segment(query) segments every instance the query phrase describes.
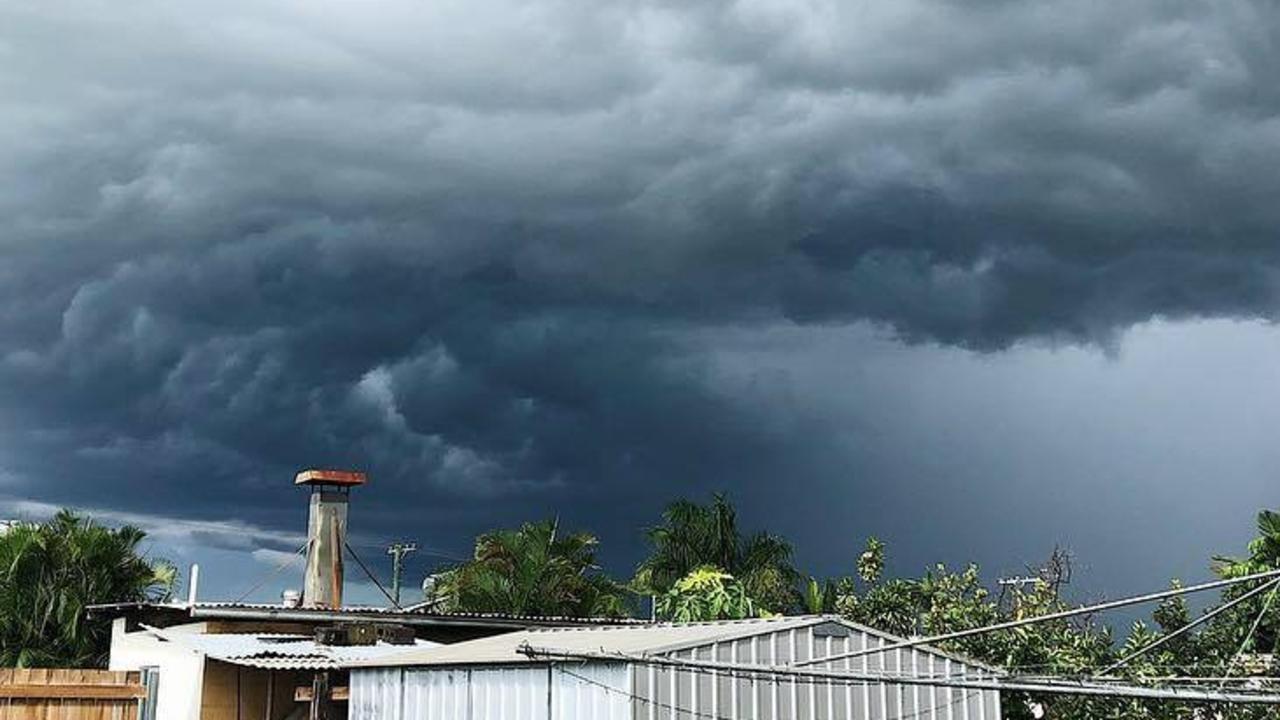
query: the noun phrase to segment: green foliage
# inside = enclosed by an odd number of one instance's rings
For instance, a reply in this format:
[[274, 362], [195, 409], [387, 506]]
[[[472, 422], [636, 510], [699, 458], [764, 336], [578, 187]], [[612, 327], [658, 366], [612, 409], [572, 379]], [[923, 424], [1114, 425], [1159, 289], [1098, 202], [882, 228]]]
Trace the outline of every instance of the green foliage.
[[175, 569], [166, 563], [147, 559], [138, 551], [146, 533], [134, 527], [106, 528], [64, 509], [46, 523], [17, 523], [0, 533], [0, 665], [8, 667], [91, 667], [105, 665], [110, 627], [104, 622], [85, 619], [86, 605], [167, 599], [175, 583]]
[[[979, 568], [973, 564], [956, 573], [943, 565], [934, 566], [919, 579], [883, 579], [885, 545], [873, 537], [857, 559], [857, 578], [841, 578], [837, 583], [836, 610], [846, 618], [900, 636], [931, 636], [992, 625], [1013, 618], [1050, 614], [1068, 606], [1059, 599], [1055, 583], [1037, 581], [1030, 590], [1016, 590], [1005, 607], [982, 585]], [[1087, 622], [1060, 621], [1024, 627], [998, 633], [985, 633], [946, 643], [943, 648], [995, 665], [1026, 670], [1037, 673], [1078, 674], [1110, 658], [1111, 635]], [[1015, 693], [1005, 700], [1005, 713], [1007, 718], [1031, 718], [1028, 702], [1038, 702], [1053, 709], [1050, 717], [1076, 717], [1087, 705], [1074, 699], [1034, 697]]]
[[657, 608], [659, 615], [666, 619], [677, 622], [689, 622], [764, 617], [768, 615], [747, 593], [743, 585], [730, 574], [714, 566], [707, 565], [696, 568], [684, 577], [676, 581], [671, 588], [659, 598]]
[[589, 616], [620, 617], [627, 614], [623, 588], [599, 572], [595, 555], [598, 542], [595, 536], [584, 532], [561, 534], [557, 519], [523, 524], [519, 529], [494, 531], [477, 537], [473, 559], [440, 575], [436, 589], [437, 596], [443, 598], [443, 609], [470, 612], [493, 612], [540, 616]]
[[857, 562], [857, 573], [863, 582], [872, 586], [878, 582], [884, 570], [885, 558], [885, 545], [878, 538], [872, 537], [867, 540], [866, 548], [859, 556]]
[[723, 494], [716, 494], [710, 505], [702, 505], [685, 500], [676, 501], [667, 507], [661, 524], [647, 530], [646, 535], [652, 547], [651, 555], [641, 563], [632, 583], [639, 593], [658, 596], [664, 595], [693, 570], [707, 565], [719, 568], [738, 579], [749, 596], [771, 611], [788, 611], [798, 606], [800, 599], [797, 592], [800, 576], [792, 564], [792, 549], [789, 543], [779, 537], [763, 532], [745, 537], [738, 530], [735, 510]]
[[[1277, 630], [1280, 626], [1280, 600], [1265, 592], [1217, 615], [1193, 631], [1177, 634], [1195, 619], [1185, 597], [1168, 598], [1153, 609], [1151, 623], [1136, 622], [1118, 648], [1109, 630], [1088, 616], [1044, 622], [995, 633], [985, 633], [945, 643], [943, 648], [1019, 673], [1068, 677], [1093, 676], [1116, 661], [1160, 641], [1161, 645], [1126, 664], [1117, 673], [1131, 683], [1153, 683], [1170, 676], [1215, 677], [1225, 674], [1277, 675], [1275, 665], [1264, 662], [1277, 649]], [[885, 547], [873, 538], [856, 558], [856, 576], [837, 579], [835, 607], [844, 617], [902, 636], [931, 636], [1018, 619], [1051, 615], [1073, 607], [1058, 592], [1070, 570], [1069, 557], [1057, 552], [1040, 572], [1040, 579], [996, 599], [982, 585], [978, 568], [971, 565], [959, 573], [937, 565], [919, 579], [883, 579]], [[1274, 716], [1267, 708], [1160, 701], [1145, 701], [1006, 693], [1003, 703], [1006, 718], [1021, 720], [1032, 718], [1033, 705], [1047, 717], [1068, 720], [1258, 720]], [[1280, 514], [1265, 511], [1258, 516], [1259, 536], [1249, 544], [1249, 554], [1242, 558], [1216, 558], [1216, 570], [1225, 577], [1239, 577], [1280, 568]], [[1219, 602], [1227, 603], [1259, 586], [1255, 583], [1227, 588]], [[1260, 616], [1257, 633], [1249, 633]]]
[[829, 580], [824, 583], [811, 576], [805, 584], [802, 599], [803, 610], [809, 614], [825, 614], [834, 612], [837, 593], [837, 587], [834, 581]]

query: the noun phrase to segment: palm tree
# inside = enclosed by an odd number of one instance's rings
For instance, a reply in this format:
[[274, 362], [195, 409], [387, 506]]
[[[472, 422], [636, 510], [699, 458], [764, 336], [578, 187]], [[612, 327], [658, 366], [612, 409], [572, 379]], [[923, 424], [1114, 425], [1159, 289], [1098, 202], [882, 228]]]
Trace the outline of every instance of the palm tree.
[[600, 573], [595, 558], [598, 539], [586, 532], [561, 534], [558, 519], [523, 524], [520, 528], [493, 531], [477, 537], [473, 559], [441, 574], [434, 593], [443, 599], [442, 608], [455, 611], [543, 616], [597, 616], [618, 617], [626, 615], [623, 588]]
[[1258, 536], [1248, 544], [1249, 556], [1242, 558], [1219, 556], [1214, 558], [1216, 571], [1223, 577], [1231, 578], [1264, 572], [1280, 568], [1280, 514], [1269, 510], [1262, 510], [1256, 518]]
[[[1209, 635], [1218, 640], [1217, 644], [1235, 648], [1240, 644], [1251, 651], [1268, 653], [1280, 650], [1280, 599], [1271, 596], [1277, 594], [1275, 590], [1260, 597], [1245, 602], [1223, 615], [1211, 626]], [[1224, 578], [1236, 578], [1280, 569], [1280, 513], [1264, 510], [1258, 513], [1256, 522], [1258, 534], [1248, 545], [1249, 556], [1243, 558], [1219, 556], [1214, 558], [1215, 571]], [[1223, 601], [1234, 600], [1249, 591], [1252, 587], [1240, 584], [1223, 591]]]
[[110, 628], [104, 623], [85, 620], [84, 613], [87, 604], [165, 599], [172, 590], [176, 575], [171, 564], [150, 560], [138, 552], [146, 533], [130, 525], [115, 530], [97, 525], [89, 519], [64, 510], [45, 523], [15, 523], [0, 533], [0, 666], [32, 667], [47, 666], [91, 667], [105, 664]]
[[784, 613], [800, 603], [797, 588], [800, 576], [792, 564], [792, 547], [785, 539], [763, 531], [745, 538], [738, 530], [735, 510], [724, 495], [716, 493], [710, 505], [702, 505], [686, 500], [679, 500], [669, 505], [663, 515], [663, 523], [646, 531], [653, 552], [639, 565], [633, 584], [639, 592], [656, 596], [665, 594], [680, 580], [699, 567], [710, 565], [732, 575], [741, 582], [748, 595], [765, 610]]

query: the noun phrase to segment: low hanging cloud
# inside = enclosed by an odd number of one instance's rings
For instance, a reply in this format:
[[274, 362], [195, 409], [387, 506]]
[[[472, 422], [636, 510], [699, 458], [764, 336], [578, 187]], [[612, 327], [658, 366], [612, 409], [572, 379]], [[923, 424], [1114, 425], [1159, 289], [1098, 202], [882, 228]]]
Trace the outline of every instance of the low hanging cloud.
[[[1039, 340], [1110, 346], [1125, 329], [1153, 318], [1277, 318], [1280, 220], [1280, 91], [1275, 90], [1280, 11], [1258, 3], [901, 0], [897, 2], [535, 2], [103, 3], [83, 0], [55, 5], [11, 2], [0, 9], [0, 463], [8, 490], [71, 503], [294, 526], [286, 479], [299, 466], [366, 466], [400, 498], [372, 510], [394, 525], [453, 522], [479, 502], [513, 513], [530, 502], [615, 503], [728, 483], [762, 483], [805, 466], [813, 434], [768, 423], [761, 409], [714, 390], [698, 347], [722, 329], [872, 322], [904, 340], [992, 352]], [[396, 515], [404, 506], [425, 507], [421, 519]]]

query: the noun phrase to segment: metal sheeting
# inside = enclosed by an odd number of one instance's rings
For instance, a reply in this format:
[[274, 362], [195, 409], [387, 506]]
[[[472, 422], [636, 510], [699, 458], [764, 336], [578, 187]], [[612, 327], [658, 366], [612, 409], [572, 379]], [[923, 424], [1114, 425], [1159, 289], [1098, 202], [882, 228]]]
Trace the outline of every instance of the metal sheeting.
[[554, 666], [551, 676], [554, 687], [553, 697], [553, 720], [631, 720], [632, 690], [629, 684], [629, 667], [624, 665], [602, 664]]
[[[633, 668], [633, 720], [684, 720], [698, 716], [736, 720], [896, 720], [902, 718], [925, 720], [999, 720], [999, 695], [994, 691], [918, 686], [890, 682], [832, 682], [789, 676], [730, 677], [721, 672], [636, 664]], [[889, 644], [884, 638], [854, 630], [838, 635], [813, 626], [763, 634], [669, 653], [670, 658], [759, 665], [785, 665], [792, 662]], [[930, 651], [913, 648], [813, 665], [814, 669], [843, 670], [860, 673], [977, 680], [992, 677], [991, 672]]]
[[818, 624], [832, 624], [836, 622], [823, 616], [795, 616], [741, 620], [686, 623], [658, 623], [604, 627], [572, 627], [542, 628], [503, 634], [426, 650], [411, 650], [397, 657], [380, 660], [375, 666], [386, 667], [395, 665], [416, 666], [492, 665], [539, 662], [521, 651], [525, 645], [562, 651], [637, 653], [653, 653], [763, 633]]
[[376, 669], [353, 671], [350, 681], [349, 720], [631, 720], [631, 704], [627, 669], [625, 665], [595, 663], [564, 668], [542, 666], [472, 669]]
[[[646, 653], [680, 660], [775, 666], [894, 644], [899, 639], [836, 619], [811, 617], [748, 622], [526, 632], [414, 653], [422, 661], [460, 663], [452, 665], [352, 670], [351, 720], [820, 720], [1000, 720], [998, 691], [911, 685], [892, 682], [894, 676], [992, 680], [998, 671], [930, 648], [919, 647], [813, 664], [810, 668], [885, 676], [884, 681], [833, 681], [784, 675], [728, 676], [724, 671], [644, 664], [638, 657]], [[516, 653], [518, 644], [535, 640], [550, 647], [577, 648], [579, 652], [625, 652], [638, 659], [621, 664], [603, 660], [547, 663]], [[496, 665], [489, 658], [505, 659]]]
[[144, 626], [146, 631], [166, 641], [189, 648], [208, 657], [233, 664], [268, 669], [300, 669], [314, 670], [343, 668], [381, 658], [393, 657], [416, 648], [437, 647], [438, 643], [416, 640], [413, 646], [397, 645], [382, 642], [369, 646], [339, 646], [321, 645], [306, 636], [264, 633], [232, 634], [209, 634], [172, 631]]

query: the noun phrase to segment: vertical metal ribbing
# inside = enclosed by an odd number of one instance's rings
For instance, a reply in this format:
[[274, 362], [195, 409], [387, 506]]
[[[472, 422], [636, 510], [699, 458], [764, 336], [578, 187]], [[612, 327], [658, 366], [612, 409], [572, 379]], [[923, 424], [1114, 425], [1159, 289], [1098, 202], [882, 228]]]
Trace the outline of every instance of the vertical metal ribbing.
[[555, 715], [554, 701], [555, 697], [554, 689], [555, 683], [554, 676], [555, 666], [554, 663], [547, 665], [547, 687], [545, 700], [546, 706], [547, 720], [555, 720]]
[[[634, 705], [637, 694], [636, 689], [636, 675], [628, 668], [626, 675], [626, 685], [627, 695], [620, 699], [620, 704], [625, 710], [623, 716], [628, 720], [633, 720], [635, 717]], [[552, 717], [546, 720], [554, 720]]]
[[[863, 710], [864, 720], [872, 720], [872, 684], [868, 683], [863, 683]], [[862, 663], [863, 667], [863, 674], [866, 675], [872, 666], [872, 656], [864, 654]], [[871, 635], [863, 634], [863, 645], [859, 650], [867, 650], [867, 646], [873, 641]]]
[[[945, 714], [946, 720], [954, 720], [957, 689], [949, 687], [945, 690], [947, 704]], [[948, 657], [944, 662], [944, 672], [950, 681], [952, 672], [952, 662]]]
[[[835, 685], [832, 681], [827, 681], [826, 686], [827, 691], [828, 717], [835, 717]], [[829, 635], [825, 641], [825, 654], [828, 658], [833, 654], [832, 649], [833, 638]], [[837, 669], [827, 662], [824, 667], [830, 670]]]
[[[845, 683], [845, 705], [846, 707], [845, 720], [854, 720], [853, 683]], [[842, 643], [842, 652], [847, 653], [853, 651], [852, 642], [853, 635], [849, 634], [844, 639]], [[844, 660], [844, 669], [848, 672], [852, 670], [852, 658], [846, 657]]]
[[[888, 662], [886, 653], [882, 652], [876, 654], [879, 659], [879, 673], [881, 677], [879, 685], [879, 691], [880, 717], [887, 720], [889, 716], [888, 707], [888, 685], [884, 678], [887, 674], [887, 670]], [[883, 648], [885, 643], [878, 638], [875, 645], [879, 648]]]
[[469, 720], [475, 720], [473, 708], [473, 685], [472, 670], [468, 669], [465, 675], [464, 697], [465, 701], [465, 717]]
[[[815, 680], [808, 683], [809, 707], [809, 716], [810, 720], [817, 720], [817, 685]], [[816, 651], [814, 635], [810, 627], [805, 633], [807, 639], [808, 651], [808, 656], [811, 660], [816, 657]]]
[[[913, 710], [918, 716], [922, 715], [924, 710], [921, 704], [921, 686], [917, 685], [912, 687], [914, 709]], [[911, 661], [911, 669], [913, 677], [919, 677], [919, 653], [914, 649], [910, 649]]]
[[656, 720], [657, 707], [660, 696], [657, 686], [657, 677], [656, 666], [651, 664], [647, 667], [649, 700], [648, 707], [648, 712], [649, 720]]
[[[758, 718], [759, 714], [759, 683], [757, 673], [752, 673], [750, 681], [751, 709], [753, 718]], [[749, 640], [750, 664], [755, 666], [758, 662], [758, 653], [757, 648], [759, 636], [752, 636]]]
[[[700, 678], [698, 672], [690, 672], [691, 685], [690, 708], [692, 713], [691, 717], [696, 718], [700, 715], [701, 710], [700, 705], [700, 695], [699, 690]], [[690, 660], [694, 661], [698, 660], [698, 649], [690, 649]]]
[[[797, 679], [793, 674], [790, 684], [790, 690], [791, 710], [794, 717], [798, 720], [799, 714], [799, 699]], [[789, 638], [791, 658], [792, 665], [798, 661], [798, 646], [796, 636], [796, 631], [793, 629], [789, 631]]]
[[678, 720], [679, 696], [678, 690], [679, 680], [679, 672], [678, 668], [673, 666], [665, 669], [669, 674], [669, 711], [671, 720]]
[[[717, 670], [713, 669], [710, 674], [711, 680], [711, 713], [713, 717], [719, 718], [719, 674]], [[719, 662], [720, 658], [719, 651], [720, 643], [713, 643], [711, 647], [711, 656], [714, 661]]]
[[[731, 716], [732, 720], [739, 720], [740, 716], [739, 678], [734, 674], [731, 681]], [[730, 641], [731, 664], [737, 665], [739, 660], [738, 645], [737, 641]]]
[[[778, 688], [780, 681], [780, 677], [776, 675], [772, 675], [770, 684], [771, 706], [771, 720], [780, 720], [780, 704]], [[778, 655], [778, 633], [774, 632], [770, 634], [770, 654], [771, 664], [776, 666], [780, 665]]]
[[[930, 709], [929, 716], [929, 720], [938, 720], [938, 686], [932, 684], [928, 690]], [[928, 671], [931, 676], [937, 676], [937, 671], [938, 659], [935, 655], [928, 654]]]
[[[968, 696], [970, 691], [961, 689], [960, 694], [962, 701], [962, 712], [961, 714], [962, 720], [971, 720], [970, 705]], [[967, 668], [961, 670], [961, 677], [966, 680], [970, 679]]]
[[406, 704], [407, 682], [408, 677], [405, 668], [400, 668], [398, 673], [399, 679], [399, 705], [398, 710], [395, 716], [392, 720], [405, 720], [407, 713]]
[[[896, 693], [898, 697], [898, 711], [899, 715], [906, 715], [905, 711], [907, 698], [907, 686], [899, 682], [896, 686]], [[894, 653], [895, 659], [894, 675], [898, 677], [904, 675], [905, 666], [903, 652], [900, 648]]]
[[[977, 692], [979, 704], [979, 716], [980, 720], [987, 720], [987, 706], [986, 702], [987, 690]], [[985, 679], [985, 674], [982, 670], [977, 673], [979, 681]]]

